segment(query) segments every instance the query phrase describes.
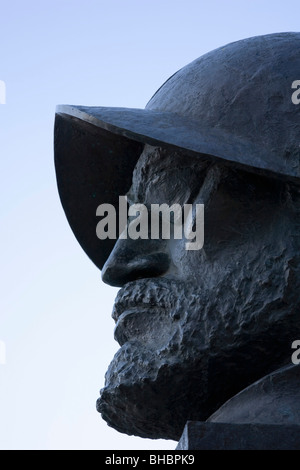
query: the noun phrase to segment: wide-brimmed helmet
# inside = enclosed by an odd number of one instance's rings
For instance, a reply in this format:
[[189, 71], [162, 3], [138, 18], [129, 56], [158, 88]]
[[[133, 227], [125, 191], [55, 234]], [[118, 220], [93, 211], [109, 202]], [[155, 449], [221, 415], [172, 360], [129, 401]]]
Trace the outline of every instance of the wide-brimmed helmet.
[[57, 107], [55, 127], [55, 162], [58, 186], [62, 204], [71, 227], [83, 249], [98, 267], [102, 268], [114, 245], [114, 240], [99, 240], [96, 235], [96, 208], [103, 203], [111, 203], [118, 209], [118, 196], [126, 194], [130, 186], [133, 170], [145, 144], [183, 151], [196, 158], [207, 158], [248, 171], [297, 182], [300, 176], [300, 60], [300, 33], [278, 33], [241, 40], [219, 48], [202, 56], [181, 69], [167, 80], [152, 97], [144, 109], [75, 106], [63, 105]]

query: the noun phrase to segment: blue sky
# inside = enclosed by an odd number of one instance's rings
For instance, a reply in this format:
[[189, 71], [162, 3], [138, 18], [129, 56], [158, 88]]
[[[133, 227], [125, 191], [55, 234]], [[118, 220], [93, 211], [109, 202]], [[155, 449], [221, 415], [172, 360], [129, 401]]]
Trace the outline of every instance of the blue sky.
[[[53, 159], [53, 124], [56, 104], [67, 104], [136, 107], [143, 108], [156, 90], [171, 74], [202, 54], [227, 43], [247, 37], [275, 32], [299, 30], [299, 2], [276, 0], [125, 0], [0, 0], [0, 79], [6, 83], [6, 105], [0, 104], [1, 207], [1, 280], [0, 341], [5, 341], [7, 362], [0, 366], [0, 449], [175, 449], [175, 441], [147, 440], [123, 435], [108, 427], [95, 410], [95, 404], [108, 365], [118, 347], [113, 338], [113, 321], [110, 316], [117, 289], [106, 286], [101, 282], [100, 273], [80, 248], [67, 223], [57, 193]], [[215, 76], [216, 93], [219, 87]]]

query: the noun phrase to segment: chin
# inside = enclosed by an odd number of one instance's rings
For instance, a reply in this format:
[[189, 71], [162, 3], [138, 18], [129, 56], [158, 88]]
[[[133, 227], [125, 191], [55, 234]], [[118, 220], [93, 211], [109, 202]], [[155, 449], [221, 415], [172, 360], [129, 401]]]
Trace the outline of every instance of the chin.
[[[138, 341], [128, 341], [119, 349], [110, 365], [105, 378], [105, 386], [101, 391], [100, 397], [97, 401], [97, 409], [110, 426], [120, 432], [146, 438], [179, 440], [187, 421], [206, 421], [223, 403], [249, 385], [284, 364], [285, 360], [280, 352], [287, 341], [281, 322], [266, 331], [250, 334], [241, 334], [228, 346], [217, 346], [217, 337], [210, 345], [206, 343], [200, 347], [198, 341], [192, 342], [192, 330], [183, 331], [183, 339], [189, 332], [189, 340], [186, 344], [181, 338], [175, 339], [158, 352]], [[269, 354], [273, 346], [273, 353]], [[274, 347], [276, 343], [278, 350]]]
[[[97, 402], [97, 409], [110, 426], [120, 432], [145, 438], [179, 440], [187, 420], [205, 420], [216, 410], [216, 403], [214, 386], [220, 378], [214, 373], [208, 378], [209, 366], [207, 356], [203, 353], [202, 357], [196, 361], [177, 353], [173, 350], [174, 346], [170, 346], [169, 355], [153, 351], [136, 342], [128, 342], [122, 346], [115, 356], [106, 374], [105, 386], [101, 391], [101, 395]], [[228, 390], [228, 399], [231, 394]]]

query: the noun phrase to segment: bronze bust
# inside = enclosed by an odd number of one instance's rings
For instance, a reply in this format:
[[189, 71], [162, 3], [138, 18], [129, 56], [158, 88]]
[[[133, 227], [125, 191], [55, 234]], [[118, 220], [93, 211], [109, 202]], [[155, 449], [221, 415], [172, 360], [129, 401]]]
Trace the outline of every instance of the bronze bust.
[[[300, 423], [300, 369], [291, 362], [292, 343], [300, 338], [300, 232], [300, 131], [299, 108], [292, 98], [300, 72], [300, 33], [278, 33], [235, 42], [206, 54], [175, 73], [154, 95], [144, 109], [62, 106], [57, 107], [55, 130], [55, 160], [59, 193], [68, 220], [79, 242], [90, 258], [102, 271], [102, 281], [120, 288], [113, 311], [116, 323], [115, 337], [121, 346], [109, 367], [97, 408], [109, 425], [121, 432], [146, 437], [179, 440], [187, 421], [236, 424], [289, 425], [297, 427]], [[119, 195], [127, 195], [129, 204], [204, 204], [205, 220], [205, 240], [202, 250], [186, 251], [184, 239], [100, 239], [96, 237], [97, 207], [106, 202], [117, 208]]]

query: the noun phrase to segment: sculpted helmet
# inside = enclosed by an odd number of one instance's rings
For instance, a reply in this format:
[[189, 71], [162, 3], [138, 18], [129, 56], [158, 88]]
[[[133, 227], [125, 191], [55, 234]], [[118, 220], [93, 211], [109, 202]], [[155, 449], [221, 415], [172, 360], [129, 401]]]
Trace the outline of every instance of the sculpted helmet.
[[179, 149], [196, 158], [208, 157], [216, 161], [249, 171], [298, 182], [300, 175], [300, 124], [297, 85], [300, 85], [300, 33], [279, 33], [251, 38], [229, 44], [206, 54], [184, 67], [168, 79], [153, 96], [144, 109], [72, 106], [57, 106], [55, 128], [55, 160], [57, 179], [61, 201], [72, 229], [82, 247], [95, 264], [101, 269], [113, 248], [114, 240], [99, 240], [96, 236], [96, 210], [99, 204], [109, 203], [118, 208], [118, 197], [129, 190], [133, 170], [145, 143], [173, 150]]

